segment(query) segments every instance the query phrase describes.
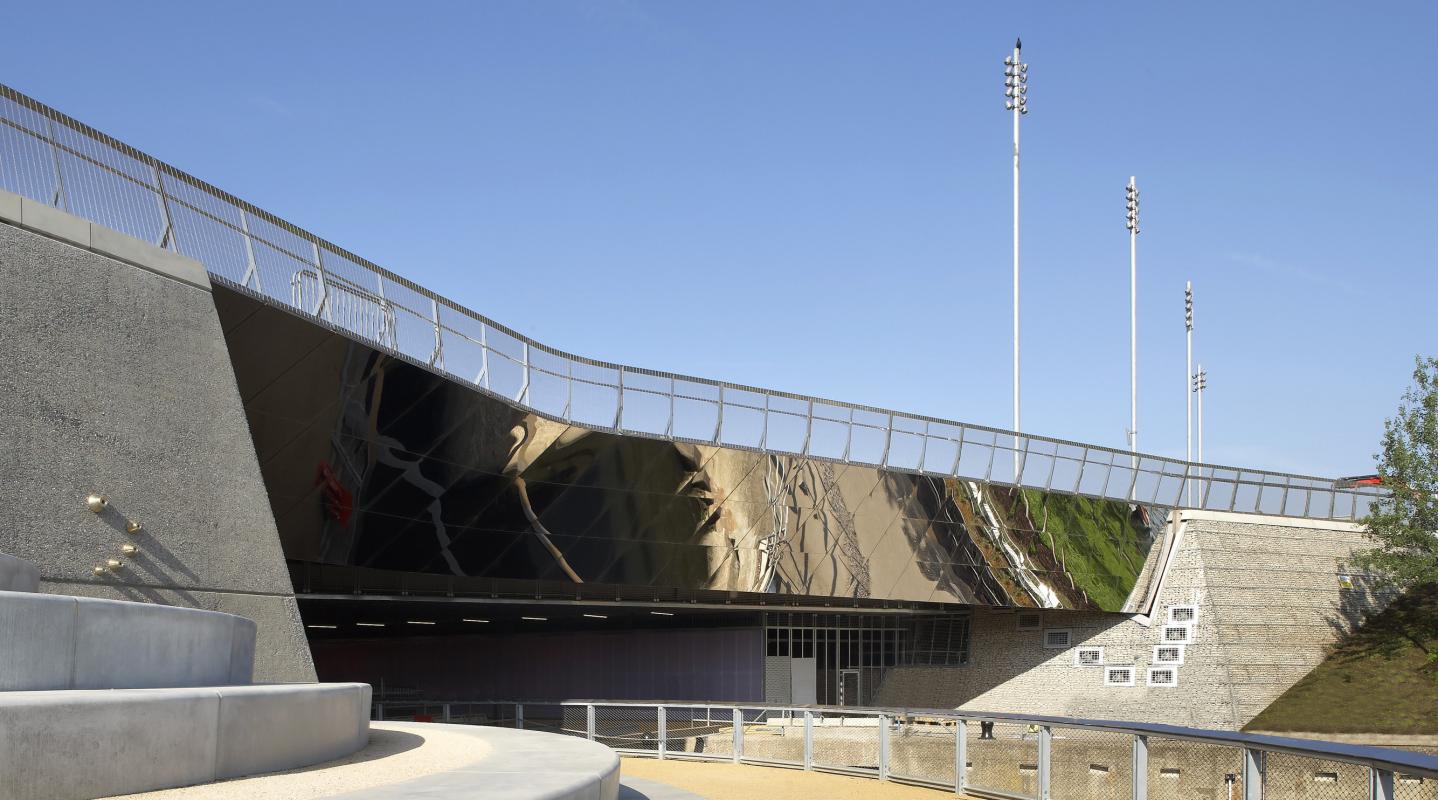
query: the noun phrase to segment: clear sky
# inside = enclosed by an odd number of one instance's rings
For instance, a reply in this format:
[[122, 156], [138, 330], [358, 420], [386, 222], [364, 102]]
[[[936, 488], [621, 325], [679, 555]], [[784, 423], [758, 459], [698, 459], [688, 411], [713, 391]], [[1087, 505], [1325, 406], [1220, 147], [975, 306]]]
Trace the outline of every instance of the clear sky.
[[546, 343], [594, 357], [998, 426], [1011, 422], [1010, 117], [1003, 109], [1002, 59], [1021, 34], [1030, 68], [1030, 113], [1024, 120], [1024, 429], [1122, 448], [1128, 419], [1128, 251], [1122, 186], [1137, 174], [1144, 204], [1140, 248], [1140, 447], [1149, 452], [1184, 454], [1183, 281], [1193, 280], [1197, 299], [1196, 355], [1209, 371], [1205, 454], [1211, 462], [1329, 475], [1370, 472], [1383, 418], [1393, 412], [1417, 353], [1438, 354], [1434, 231], [1438, 231], [1438, 124], [1431, 53], [1438, 9], [1433, 3], [1068, 3], [825, 2], [143, 3], [14, 3], [4, 12], [0, 80]]

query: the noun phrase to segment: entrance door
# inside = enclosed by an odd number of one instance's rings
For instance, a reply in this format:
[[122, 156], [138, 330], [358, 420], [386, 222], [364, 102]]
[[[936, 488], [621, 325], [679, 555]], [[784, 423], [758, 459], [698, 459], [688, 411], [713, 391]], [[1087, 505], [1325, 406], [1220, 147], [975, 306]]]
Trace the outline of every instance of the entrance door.
[[841, 706], [860, 705], [861, 701], [860, 694], [860, 671], [856, 669], [844, 669], [839, 671], [838, 696], [838, 704]]
[[816, 658], [792, 658], [791, 663], [791, 689], [790, 702], [801, 705], [812, 705], [817, 703]]

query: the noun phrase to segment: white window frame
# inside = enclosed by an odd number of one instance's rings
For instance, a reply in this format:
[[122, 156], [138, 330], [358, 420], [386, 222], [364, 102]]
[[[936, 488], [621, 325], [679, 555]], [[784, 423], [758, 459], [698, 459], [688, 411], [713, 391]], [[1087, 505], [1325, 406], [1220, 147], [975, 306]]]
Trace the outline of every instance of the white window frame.
[[[1075, 648], [1075, 666], [1080, 667], [1103, 667], [1105, 664], [1104, 647], [1100, 646], [1079, 646]], [[1097, 661], [1093, 663], [1084, 663], [1081, 657], [1084, 652], [1089, 652], [1092, 651], [1097, 651]]]
[[[1167, 625], [1196, 625], [1198, 621], [1199, 609], [1196, 604], [1176, 604], [1168, 607]], [[1186, 610], [1191, 612], [1192, 618], [1186, 621], [1182, 621], [1175, 618], [1175, 612], [1179, 610]]]
[[[1134, 665], [1130, 664], [1120, 664], [1116, 665], [1106, 665], [1103, 667], [1104, 679], [1104, 686], [1109, 687], [1131, 687], [1135, 685], [1136, 676], [1138, 668]], [[1124, 669], [1128, 670], [1129, 678], [1127, 682], [1117, 682], [1112, 680], [1112, 671], [1117, 669]]]
[[[1184, 624], [1168, 624], [1161, 627], [1161, 642], [1168, 645], [1177, 644], [1187, 645], [1193, 643], [1193, 626]], [[1181, 640], [1169, 638], [1169, 630], [1180, 629], [1184, 631], [1184, 636]]]
[[[1149, 687], [1159, 688], [1173, 688], [1178, 686], [1178, 670], [1176, 666], [1169, 664], [1158, 666], [1151, 666], [1147, 668], [1146, 683]], [[1173, 680], [1169, 683], [1155, 683], [1153, 679], [1154, 672], [1170, 672]]]
[[[1016, 630], [1020, 632], [1033, 632], [1043, 630], [1043, 616], [1041, 611], [1021, 611], [1016, 613]], [[1031, 625], [1024, 625], [1025, 616], [1034, 618], [1036, 621]]]
[[[1060, 650], [1067, 649], [1073, 646], [1074, 637], [1071, 629], [1052, 628], [1054, 629], [1043, 629], [1043, 644], [1045, 649], [1055, 649]], [[1051, 644], [1048, 637], [1053, 634], [1064, 634], [1065, 640], [1063, 644]]]
[[[1153, 646], [1153, 652], [1151, 661], [1154, 665], [1169, 666], [1176, 666], [1181, 665], [1185, 662], [1186, 656], [1186, 645], [1177, 643], [1166, 643]], [[1159, 651], [1166, 648], [1175, 648], [1178, 652], [1178, 659], [1175, 661], [1162, 660], [1159, 656]]]

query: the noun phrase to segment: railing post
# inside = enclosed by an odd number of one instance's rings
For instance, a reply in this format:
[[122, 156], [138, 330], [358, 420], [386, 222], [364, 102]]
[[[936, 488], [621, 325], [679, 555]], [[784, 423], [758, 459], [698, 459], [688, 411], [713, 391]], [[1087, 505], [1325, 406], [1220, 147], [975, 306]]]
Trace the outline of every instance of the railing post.
[[732, 711], [733, 735], [733, 753], [732, 762], [738, 763], [742, 760], [743, 746], [743, 716], [742, 709], [735, 707]]
[[524, 707], [522, 703], [515, 703], [515, 727], [520, 730], [524, 729]]
[[595, 739], [595, 732], [596, 728], [595, 723], [596, 718], [594, 705], [590, 704], [586, 705], [587, 725], [587, 738], [592, 741]]
[[878, 714], [879, 734], [879, 750], [878, 763], [879, 779], [886, 782], [889, 777], [889, 753], [890, 743], [889, 716], [885, 714]]
[[1132, 800], [1147, 800], [1148, 794], [1148, 747], [1147, 736], [1140, 734], [1135, 734], [1133, 738], [1132, 761]]
[[448, 723], [451, 721], [451, 703], [444, 703], [442, 706], [442, 718], [443, 722]]
[[1263, 779], [1265, 767], [1265, 755], [1264, 751], [1251, 748], [1244, 748], [1242, 764], [1243, 800], [1261, 800], [1263, 796]]
[[1038, 737], [1038, 780], [1039, 800], [1050, 800], [1051, 794], [1051, 759], [1052, 731], [1050, 726], [1042, 724], [1039, 728]]
[[374, 702], [374, 719], [377, 721], [384, 721], [384, 702]]
[[1395, 792], [1395, 777], [1393, 772], [1374, 768], [1370, 772], [1370, 800], [1394, 800]]
[[813, 770], [813, 712], [805, 709], [804, 714], [803, 743], [803, 765], [805, 770]]
[[956, 776], [955, 781], [955, 793], [961, 795], [967, 791], [967, 720], [961, 718], [956, 720], [955, 769]]
[[661, 760], [665, 759], [667, 744], [667, 718], [666, 709], [663, 705], [657, 706], [657, 733], [658, 739], [657, 746], [658, 758]]

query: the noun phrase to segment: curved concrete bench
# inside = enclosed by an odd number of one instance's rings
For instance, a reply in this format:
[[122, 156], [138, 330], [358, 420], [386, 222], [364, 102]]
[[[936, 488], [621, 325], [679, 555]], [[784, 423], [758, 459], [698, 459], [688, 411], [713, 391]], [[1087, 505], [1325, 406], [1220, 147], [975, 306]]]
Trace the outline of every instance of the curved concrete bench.
[[170, 688], [243, 685], [252, 682], [256, 629], [255, 622], [232, 614], [150, 604], [0, 590], [0, 692], [32, 690]]
[[0, 591], [21, 592], [32, 593], [38, 591], [39, 577], [38, 569], [31, 563], [0, 552]]
[[620, 767], [618, 755], [606, 746], [577, 737], [507, 728], [423, 723], [386, 723], [387, 727], [418, 732], [439, 728], [469, 737], [486, 746], [487, 753], [478, 761], [456, 769], [424, 776], [398, 783], [336, 795], [334, 800], [397, 800], [411, 798], [435, 798], [503, 800], [616, 800], [619, 791]]
[[371, 690], [368, 684], [300, 684], [292, 685], [98, 691], [83, 690], [0, 693], [0, 797], [33, 800], [76, 800], [162, 789], [311, 765], [350, 755], [367, 743]]

